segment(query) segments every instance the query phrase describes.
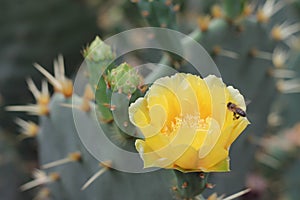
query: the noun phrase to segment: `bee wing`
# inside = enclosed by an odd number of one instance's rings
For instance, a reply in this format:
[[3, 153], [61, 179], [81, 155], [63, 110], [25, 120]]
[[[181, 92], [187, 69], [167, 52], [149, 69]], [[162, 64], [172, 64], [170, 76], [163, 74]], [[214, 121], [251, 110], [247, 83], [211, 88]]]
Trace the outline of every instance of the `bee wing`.
[[250, 99], [246, 99], [245, 103], [247, 107], [252, 101]]

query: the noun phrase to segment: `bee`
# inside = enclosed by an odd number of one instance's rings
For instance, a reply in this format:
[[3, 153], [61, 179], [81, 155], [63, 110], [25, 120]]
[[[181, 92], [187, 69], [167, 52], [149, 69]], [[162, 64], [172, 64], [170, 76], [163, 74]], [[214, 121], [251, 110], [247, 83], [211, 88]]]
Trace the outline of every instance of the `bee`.
[[227, 105], [227, 107], [229, 110], [233, 112], [233, 119], [236, 120], [240, 118], [241, 117], [246, 117], [246, 112], [240, 108], [235, 104], [231, 102], [230, 101]]

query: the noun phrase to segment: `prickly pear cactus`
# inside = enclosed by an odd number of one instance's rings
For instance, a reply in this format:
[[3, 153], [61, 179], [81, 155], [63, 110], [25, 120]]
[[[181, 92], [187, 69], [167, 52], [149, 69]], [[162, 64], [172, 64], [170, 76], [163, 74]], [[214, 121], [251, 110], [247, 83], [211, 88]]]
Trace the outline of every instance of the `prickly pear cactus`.
[[[72, 93], [72, 86], [68, 85], [69, 81], [64, 75], [64, 69], [62, 57], [61, 56], [55, 64], [55, 77], [54, 77], [38, 65], [35, 67], [47, 77], [50, 83], [54, 86], [56, 91], [51, 98], [48, 95], [48, 88], [44, 85], [42, 92], [38, 91], [33, 82], [29, 82], [29, 87], [37, 99], [37, 104], [29, 106], [12, 106], [7, 109], [12, 110], [23, 110], [40, 115], [40, 123], [38, 129], [32, 129], [33, 124], [26, 122], [20, 123], [28, 137], [37, 135], [37, 139], [39, 144], [39, 153], [41, 168], [44, 171], [36, 171], [34, 180], [21, 186], [21, 190], [25, 191], [41, 184], [47, 184], [47, 193], [43, 189], [39, 195], [39, 198], [51, 197], [54, 199], [119, 199], [123, 198], [136, 199], [152, 199], [154, 194], [155, 198], [172, 199], [172, 194], [170, 188], [171, 182], [173, 181], [172, 174], [163, 170], [144, 174], [136, 174], [120, 172], [113, 169], [114, 160], [100, 162], [93, 158], [83, 145], [77, 133], [73, 117], [74, 112], [80, 116], [80, 120], [87, 126], [83, 128], [91, 132], [97, 131], [98, 118], [88, 111], [95, 109], [94, 96], [91, 95], [90, 87], [87, 87], [82, 97]], [[129, 147], [133, 147], [134, 140], [127, 137], [117, 128], [114, 122], [104, 122], [100, 119], [102, 129], [112, 134], [117, 142], [121, 142], [125, 141]], [[78, 105], [73, 112], [69, 105]], [[49, 98], [44, 101], [38, 101], [43, 96]], [[137, 191], [135, 190], [142, 185], [144, 189]], [[132, 68], [126, 65], [125, 70]], [[124, 64], [119, 67], [123, 70]]]
[[[72, 81], [65, 77], [62, 56], [54, 64], [55, 77], [38, 65], [34, 65], [48, 80], [53, 86], [55, 92], [51, 98], [44, 83], [41, 93], [32, 82], [27, 83], [37, 101], [35, 105], [7, 107], [12, 111], [26, 111], [40, 116], [40, 120], [37, 138], [39, 145], [41, 171], [36, 172], [36, 179], [22, 186], [22, 191], [45, 183], [49, 192], [41, 192], [39, 198], [52, 197], [56, 199], [174, 199], [205, 199], [200, 194], [207, 188], [212, 188], [212, 184], [207, 184], [207, 175], [203, 173], [182, 173], [163, 170], [142, 174], [132, 174], [113, 170], [117, 160], [104, 160], [99, 163], [88, 151], [80, 140], [73, 117], [77, 116], [82, 125], [80, 129], [89, 133], [97, 133], [99, 124], [111, 141], [121, 148], [136, 153], [134, 146], [136, 138], [140, 138], [129, 118], [128, 109], [120, 106], [130, 102], [145, 94], [147, 87], [143, 87], [143, 80], [134, 67], [125, 62], [119, 65], [114, 62], [116, 58], [111, 47], [98, 37], [84, 50], [86, 73], [89, 84], [81, 94], [74, 94]], [[213, 189], [219, 193], [230, 194], [249, 186], [255, 192], [265, 192], [264, 185], [257, 189], [253, 180], [294, 181], [290, 173], [281, 176], [285, 171], [286, 163], [295, 163], [290, 168], [294, 172], [299, 164], [290, 155], [297, 152], [296, 143], [290, 150], [291, 138], [298, 138], [297, 134], [287, 134], [280, 128], [285, 127], [280, 117], [277, 104], [282, 105], [283, 93], [299, 92], [299, 81], [295, 78], [297, 75], [291, 66], [297, 65], [297, 52], [299, 52], [299, 41], [294, 35], [300, 28], [298, 23], [278, 23], [281, 10], [288, 11], [292, 8], [287, 2], [271, 0], [255, 3], [242, 0], [226, 0], [214, 5], [207, 4], [208, 8], [199, 16], [198, 25], [189, 36], [201, 44], [212, 56], [225, 82], [236, 87], [251, 101], [246, 112], [251, 124], [231, 148], [231, 173], [217, 173], [209, 175], [209, 180], [217, 186]], [[187, 11], [183, 9], [189, 6], [182, 1], [152, 0], [132, 1], [150, 26], [179, 30], [180, 26], [176, 18], [176, 13], [181, 12], [182, 16]], [[189, 63], [185, 62], [183, 58], [170, 52], [164, 52], [159, 64], [170, 65], [179, 72], [196, 73]], [[179, 41], [166, 35], [156, 39], [164, 46], [171, 46], [181, 52], [189, 45], [184, 41]], [[274, 199], [279, 196], [295, 198], [298, 192], [290, 187], [285, 194], [279, 192], [259, 196]], [[32, 127], [25, 123], [19, 123], [25, 127], [27, 135], [34, 136]], [[292, 105], [287, 105], [289, 113], [286, 118], [292, 118], [296, 123]], [[160, 77], [163, 71], [158, 70], [148, 75], [154, 79]], [[232, 199], [245, 194], [250, 190], [244, 190], [226, 199]], [[260, 173], [250, 180], [248, 175], [251, 170]], [[213, 194], [207, 199], [224, 199]], [[268, 139], [262, 136], [268, 132], [274, 135]], [[115, 154], [108, 150], [100, 153], [106, 155]], [[115, 158], [122, 157], [116, 153]], [[281, 175], [275, 177], [274, 172]], [[96, 110], [95, 116], [91, 111]], [[260, 152], [256, 153], [259, 145]]]
[[[155, 194], [157, 198], [166, 199], [171, 199], [171, 195], [169, 185], [170, 177], [161, 171], [145, 174], [137, 174], [123, 173], [110, 168], [109, 164], [101, 163], [91, 156], [82, 144], [77, 134], [72, 115], [72, 109], [60, 106], [63, 104], [69, 104], [71, 99], [66, 98], [60, 94], [55, 94], [51, 99], [49, 107], [49, 116], [45, 116], [41, 118], [41, 129], [39, 133], [38, 140], [40, 147], [40, 160], [42, 167], [47, 168], [46, 164], [65, 158], [69, 158], [70, 162], [60, 166], [52, 167], [44, 170], [48, 173], [58, 173], [59, 179], [47, 185], [54, 199], [109, 199], [120, 199], [124, 198], [133, 199], [153, 199], [152, 193], [156, 191], [161, 191]], [[97, 131], [97, 120], [86, 111], [78, 110], [81, 120], [86, 121], [87, 131]], [[89, 179], [102, 170], [103, 175], [94, 180], [90, 185], [85, 185]], [[69, 155], [76, 152], [81, 156], [76, 159], [70, 159]], [[110, 130], [114, 124], [103, 124], [102, 127]], [[82, 102], [82, 97], [77, 97], [79, 106]], [[140, 185], [144, 185], [143, 189], [136, 191]], [[158, 180], [162, 185], [153, 184]], [[95, 106], [90, 102], [91, 106]], [[62, 129], [57, 127], [65, 127]], [[114, 162], [112, 159], [112, 166]]]

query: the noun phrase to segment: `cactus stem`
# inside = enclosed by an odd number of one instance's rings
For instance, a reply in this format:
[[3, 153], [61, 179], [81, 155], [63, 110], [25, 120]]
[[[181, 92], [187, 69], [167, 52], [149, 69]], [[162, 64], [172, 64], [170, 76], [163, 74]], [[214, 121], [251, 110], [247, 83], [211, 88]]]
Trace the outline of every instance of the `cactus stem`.
[[286, 69], [275, 69], [271, 68], [267, 70], [267, 74], [272, 77], [277, 78], [292, 78], [296, 76], [296, 75], [295, 71]]
[[88, 180], [82, 187], [81, 190], [84, 190], [91, 184], [99, 177], [104, 173], [110, 169], [111, 167], [111, 161], [105, 161], [107, 162], [103, 162], [99, 164], [102, 165], [102, 168], [97, 172], [89, 179]]
[[119, 144], [117, 145], [124, 146], [127, 144], [127, 140], [126, 139], [122, 133], [118, 132], [118, 134], [114, 134], [111, 138]]
[[215, 46], [214, 48], [213, 46], [213, 55], [218, 55], [227, 57], [231, 58], [236, 59], [240, 56], [235, 52], [227, 50], [224, 49], [219, 46]]
[[229, 196], [223, 199], [224, 200], [232, 200], [244, 195], [245, 194], [251, 191], [251, 189], [249, 188], [246, 189], [239, 192]]
[[43, 104], [47, 105], [49, 103], [50, 99], [49, 91], [48, 89], [48, 85], [46, 81], [42, 81], [42, 87], [41, 92], [39, 91], [31, 78], [29, 78], [26, 80], [29, 89], [33, 95], [38, 104]]
[[5, 109], [8, 111], [23, 112], [27, 112], [29, 114], [34, 115], [41, 116], [49, 114], [49, 110], [48, 106], [44, 105], [32, 104], [28, 105], [24, 105], [14, 106], [7, 106]]
[[38, 133], [39, 129], [39, 126], [33, 122], [31, 121], [26, 121], [20, 118], [17, 118], [15, 121], [16, 124], [20, 126], [21, 130], [20, 129], [21, 135], [17, 136], [19, 137], [19, 140], [23, 140], [23, 139], [31, 137], [35, 137]]
[[47, 169], [61, 165], [72, 162], [79, 162], [81, 159], [81, 153], [79, 152], [73, 152], [68, 155], [68, 157], [58, 160], [51, 162], [41, 166], [42, 169]]
[[300, 23], [290, 24], [289, 24], [285, 22], [284, 23], [280, 25], [276, 25], [272, 28], [271, 32], [271, 36], [274, 40], [278, 41], [282, 41], [285, 40], [291, 36], [295, 33], [300, 31]]
[[37, 169], [33, 172], [34, 180], [27, 183], [23, 184], [20, 188], [21, 191], [25, 191], [33, 188], [44, 184], [53, 182], [59, 180], [60, 177], [59, 174], [55, 173], [55, 172], [48, 175], [46, 175], [46, 173], [40, 170]]

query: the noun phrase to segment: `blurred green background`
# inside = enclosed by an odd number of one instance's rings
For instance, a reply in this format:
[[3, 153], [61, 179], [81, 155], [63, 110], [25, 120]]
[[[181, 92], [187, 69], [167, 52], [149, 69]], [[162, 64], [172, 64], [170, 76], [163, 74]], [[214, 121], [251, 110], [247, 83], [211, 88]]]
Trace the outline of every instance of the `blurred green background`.
[[[102, 35], [102, 31], [97, 25], [97, 7], [92, 6], [83, 1], [63, 0], [40, 1], [36, 0], [2, 0], [0, 3], [0, 64], [0, 102], [1, 106], [0, 119], [0, 199], [6, 200], [23, 199], [32, 199], [35, 192], [23, 193], [19, 193], [19, 187], [31, 174], [31, 170], [37, 167], [37, 146], [36, 141], [31, 139], [20, 142], [16, 141], [17, 128], [13, 121], [17, 117], [17, 113], [8, 113], [4, 111], [3, 106], [10, 104], [23, 104], [26, 102], [32, 102], [32, 96], [28, 90], [25, 80], [27, 77], [31, 77], [36, 81], [42, 78], [38, 72], [33, 68], [32, 64], [38, 62], [52, 72], [53, 58], [60, 54], [64, 55], [67, 68], [67, 75], [74, 73], [82, 61], [81, 51], [88, 41], [90, 41], [98, 34]], [[37, 122], [37, 119], [32, 117], [25, 117], [31, 119]]]

